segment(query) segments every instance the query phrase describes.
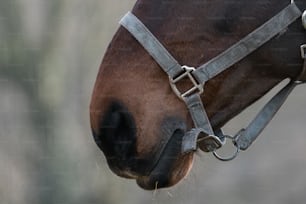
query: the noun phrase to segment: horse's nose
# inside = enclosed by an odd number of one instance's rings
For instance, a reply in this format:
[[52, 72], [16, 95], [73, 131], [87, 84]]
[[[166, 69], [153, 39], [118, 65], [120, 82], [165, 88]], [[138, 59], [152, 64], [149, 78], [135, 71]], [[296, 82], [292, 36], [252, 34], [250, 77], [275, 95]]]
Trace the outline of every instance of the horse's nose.
[[116, 168], [123, 169], [125, 165], [131, 157], [133, 157], [135, 153], [136, 137], [136, 132], [135, 123], [133, 117], [124, 106], [124, 105], [118, 102], [112, 102], [106, 111], [104, 115], [99, 128], [98, 135], [94, 134], [94, 137], [97, 144], [104, 153], [111, 167], [112, 166], [116, 166]]

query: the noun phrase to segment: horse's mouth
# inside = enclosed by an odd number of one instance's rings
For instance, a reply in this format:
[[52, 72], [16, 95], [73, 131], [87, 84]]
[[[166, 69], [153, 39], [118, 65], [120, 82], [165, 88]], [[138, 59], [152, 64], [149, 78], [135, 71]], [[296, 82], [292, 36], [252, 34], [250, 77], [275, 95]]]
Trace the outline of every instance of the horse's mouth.
[[148, 175], [144, 176], [140, 176], [136, 178], [137, 184], [142, 188], [148, 190], [152, 190], [160, 188], [164, 188], [172, 186], [176, 184], [186, 176], [191, 168], [193, 159], [193, 153], [185, 154], [181, 154], [181, 147], [182, 139], [184, 132], [180, 131], [175, 131], [171, 138], [163, 149], [161, 154], [156, 164], [152, 170]]
[[137, 139], [140, 138], [136, 133], [136, 126], [133, 117], [124, 105], [115, 101], [110, 106], [104, 115], [100, 126], [99, 131], [93, 131], [95, 140], [97, 144], [104, 153], [110, 168], [114, 173], [121, 177], [132, 179], [135, 179], [140, 187], [144, 189], [150, 190], [158, 188], [163, 188], [172, 186], [179, 182], [188, 172], [192, 163], [193, 154], [181, 154], [182, 139], [185, 133], [186, 125], [183, 120], [179, 119], [176, 117], [166, 117], [161, 123], [159, 130], [159, 134], [156, 140], [158, 142], [151, 142], [150, 146], [144, 148], [147, 152], [137, 149]]

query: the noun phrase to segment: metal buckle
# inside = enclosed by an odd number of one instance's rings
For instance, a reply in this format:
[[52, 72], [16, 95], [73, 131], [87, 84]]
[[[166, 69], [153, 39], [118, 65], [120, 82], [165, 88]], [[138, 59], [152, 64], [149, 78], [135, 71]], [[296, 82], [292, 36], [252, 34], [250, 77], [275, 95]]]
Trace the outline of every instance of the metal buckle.
[[218, 136], [212, 135], [206, 135], [208, 136], [198, 139], [197, 143], [198, 142], [200, 142], [199, 145], [199, 147], [202, 151], [207, 152], [213, 152], [222, 147], [225, 143], [225, 141], [222, 141]]
[[[192, 72], [196, 69], [193, 67], [189, 67], [185, 65], [183, 66], [182, 67], [183, 73], [174, 78], [170, 77], [169, 78], [170, 85], [172, 89], [177, 96], [184, 101], [184, 98], [188, 96], [189, 95], [196, 93], [200, 94], [203, 93], [204, 90], [202, 84], [198, 83], [192, 74]], [[189, 89], [183, 92], [180, 91], [177, 87], [177, 83], [179, 83], [183, 78], [188, 78], [191, 82], [193, 86]]]
[[306, 44], [302, 44], [304, 45], [301, 45], [300, 50], [301, 48], [301, 55], [302, 59], [306, 59], [306, 51], [305, 53], [306, 49]]
[[304, 61], [304, 62], [301, 73], [300, 74], [297, 78], [298, 79], [295, 79], [294, 83], [298, 85], [298, 84], [302, 84], [306, 82], [306, 44], [302, 44], [300, 48], [301, 48], [301, 56]]

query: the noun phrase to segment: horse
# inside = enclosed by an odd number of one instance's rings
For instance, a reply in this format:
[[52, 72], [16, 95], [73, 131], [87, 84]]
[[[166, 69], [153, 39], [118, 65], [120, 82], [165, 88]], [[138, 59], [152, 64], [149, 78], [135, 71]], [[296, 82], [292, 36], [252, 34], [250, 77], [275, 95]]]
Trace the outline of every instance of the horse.
[[[92, 132], [95, 141], [99, 148], [103, 151], [110, 169], [117, 175], [125, 178], [134, 179], [141, 188], [149, 190], [170, 187], [181, 181], [189, 172], [192, 167], [195, 150], [183, 154], [181, 150], [182, 139], [186, 132], [194, 126], [193, 121], [184, 101], [178, 99], [169, 85], [169, 79], [159, 65], [126, 28], [120, 26], [109, 45], [102, 61], [96, 80], [90, 104], [90, 119]], [[290, 4], [289, 0], [274, 0], [254, 1], [240, 0], [236, 1], [216, 0], [137, 0], [132, 12], [162, 44], [180, 64], [185, 64], [193, 67], [197, 67], [215, 57], [260, 26]], [[301, 72], [303, 61], [300, 56], [300, 47], [305, 41], [305, 31], [300, 20], [296, 20], [289, 26], [258, 49], [205, 83], [205, 91], [201, 98], [213, 130], [218, 130], [236, 115], [259, 99], [275, 86], [285, 79], [295, 79]], [[306, 8], [306, 2], [302, 0], [296, 0], [295, 3], [301, 10]], [[185, 80], [179, 84], [183, 90], [191, 84]]]

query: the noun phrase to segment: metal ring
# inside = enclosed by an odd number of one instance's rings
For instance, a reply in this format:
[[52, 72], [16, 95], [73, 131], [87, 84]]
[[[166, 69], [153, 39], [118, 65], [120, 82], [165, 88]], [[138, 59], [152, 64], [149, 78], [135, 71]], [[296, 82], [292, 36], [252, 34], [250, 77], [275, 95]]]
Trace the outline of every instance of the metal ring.
[[236, 149], [235, 153], [231, 156], [227, 157], [220, 156], [216, 151], [217, 150], [213, 151], [213, 154], [218, 160], [223, 161], [231, 161], [237, 157], [240, 151], [240, 148], [238, 144], [235, 144], [236, 138], [232, 136], [225, 135], [226, 140], [227, 139], [230, 139], [236, 148]]

